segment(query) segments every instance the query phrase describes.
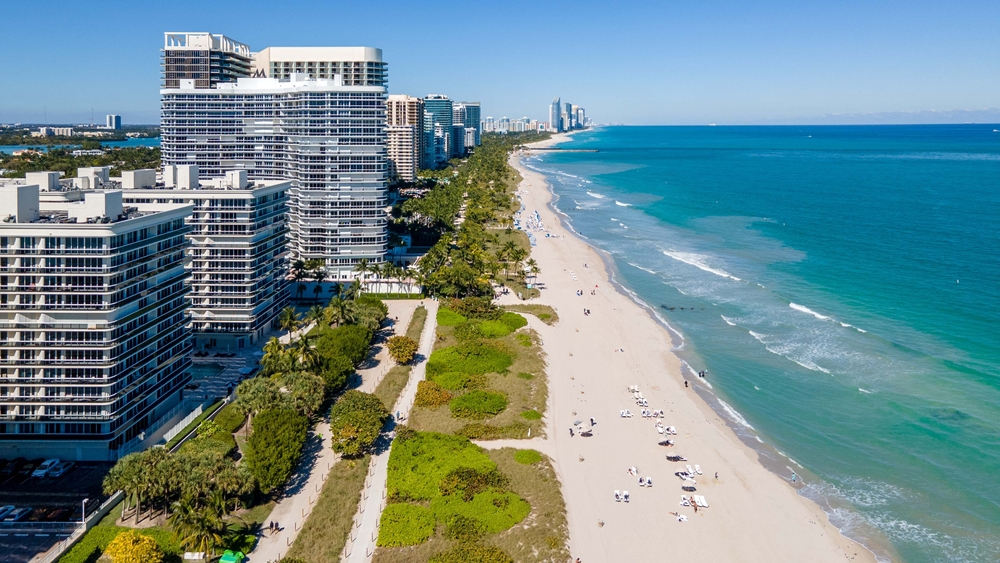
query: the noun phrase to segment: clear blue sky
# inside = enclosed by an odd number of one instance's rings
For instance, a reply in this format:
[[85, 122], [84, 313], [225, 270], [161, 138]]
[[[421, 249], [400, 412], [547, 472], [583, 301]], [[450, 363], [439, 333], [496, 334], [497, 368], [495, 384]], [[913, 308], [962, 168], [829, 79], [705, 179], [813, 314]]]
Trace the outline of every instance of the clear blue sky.
[[226, 34], [258, 50], [269, 45], [368, 45], [382, 48], [390, 70], [390, 92], [422, 96], [432, 92], [483, 103], [483, 115], [547, 119], [546, 106], [555, 95], [584, 106], [596, 121], [655, 124], [941, 121], [1000, 121], [1000, 2], [853, 1], [815, 2], [806, 0], [745, 2], [679, 1], [466, 2], [322, 1], [91, 1], [1, 0], [0, 5], [0, 122], [74, 122], [102, 121], [105, 113], [120, 113], [128, 124], [158, 122], [159, 53], [163, 31], [207, 31]]

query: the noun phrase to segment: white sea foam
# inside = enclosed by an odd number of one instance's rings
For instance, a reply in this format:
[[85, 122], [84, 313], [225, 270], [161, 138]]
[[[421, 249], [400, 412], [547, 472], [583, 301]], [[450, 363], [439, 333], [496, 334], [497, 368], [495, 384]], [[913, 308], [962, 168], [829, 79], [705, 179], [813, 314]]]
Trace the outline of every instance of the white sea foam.
[[728, 318], [722, 315], [720, 315], [723, 320], [730, 326], [736, 326], [736, 323], [735, 323]]
[[630, 265], [636, 268], [644, 271], [651, 274], [657, 274], [657, 272], [639, 265], [632, 262], [626, 262]]
[[731, 417], [733, 421], [746, 428], [751, 430], [755, 429], [748, 423], [744, 417], [723, 400], [717, 398], [720, 405], [727, 414]]
[[812, 310], [804, 306], [794, 303], [789, 303], [789, 307], [795, 310], [812, 315], [818, 319], [823, 320], [830, 320], [830, 317], [823, 315]]
[[859, 392], [867, 394], [874, 394], [874, 392], [869, 390], [864, 389], [859, 387], [859, 389], [858, 387]]
[[599, 199], [604, 199], [607, 197], [601, 194], [592, 192], [588, 190], [589, 191], [586, 191], [587, 195]]
[[615, 200], [616, 205], [623, 207], [631, 207], [632, 205], [633, 204], [625, 203], [622, 202]]
[[620, 226], [625, 229], [628, 229], [628, 227], [622, 223], [619, 223]]
[[791, 360], [801, 366], [809, 370], [822, 372], [828, 374], [832, 373], [828, 370], [808, 360], [799, 360], [785, 356], [787, 358]]
[[617, 218], [612, 217], [612, 218], [609, 219], [612, 221], [616, 221], [616, 222], [620, 220]]
[[731, 279], [735, 281], [743, 281], [739, 278], [734, 276], [723, 270], [711, 267], [704, 262], [705, 256], [696, 254], [673, 251], [662, 251], [666, 256], [696, 267], [704, 271], [723, 277]]
[[754, 388], [756, 390], [760, 391], [760, 388], [755, 385]]
[[800, 359], [792, 357], [782, 349], [768, 344], [765, 340], [768, 335], [755, 332], [750, 329], [749, 334], [755, 338], [758, 342], [762, 343], [768, 352], [781, 356], [807, 369], [828, 374], [832, 373], [827, 369], [822, 367], [807, 359]]

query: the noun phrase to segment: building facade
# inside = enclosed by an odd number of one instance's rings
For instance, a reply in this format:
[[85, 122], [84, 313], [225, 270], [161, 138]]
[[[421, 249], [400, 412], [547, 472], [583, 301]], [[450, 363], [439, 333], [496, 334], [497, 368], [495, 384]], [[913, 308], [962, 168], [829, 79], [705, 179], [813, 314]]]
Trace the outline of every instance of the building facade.
[[432, 94], [424, 98], [424, 109], [425, 159], [424, 168], [439, 168], [444, 166], [453, 155], [453, 144], [451, 138], [452, 134], [453, 114], [452, 101], [446, 95]]
[[550, 130], [556, 132], [563, 132], [562, 111], [562, 106], [560, 97], [556, 97], [550, 105], [549, 110], [549, 120]]
[[387, 88], [388, 84], [387, 64], [382, 59], [382, 50], [370, 47], [268, 47], [253, 55], [251, 75], [255, 77], [282, 79], [288, 79], [294, 74], [306, 74], [310, 78], [322, 80], [331, 79], [336, 75], [341, 76], [344, 86], [370, 86]]
[[62, 186], [55, 192], [22, 182], [0, 186], [0, 250], [0, 445], [5, 457], [55, 457], [74, 460], [112, 461], [142, 445], [179, 406], [184, 385], [189, 382], [192, 342], [187, 328], [185, 266], [191, 205], [173, 205], [152, 213], [123, 206], [121, 191], [81, 191]]
[[362, 258], [379, 263], [384, 257], [387, 236], [386, 91], [383, 86], [345, 86], [337, 74], [331, 79], [313, 79], [295, 73], [287, 81], [271, 78], [245, 78], [210, 89], [182, 88], [161, 90], [161, 148], [163, 165], [196, 165], [203, 177], [223, 177], [229, 170], [245, 170], [251, 178], [262, 180], [292, 180], [289, 205], [290, 253], [291, 260], [321, 259], [334, 279], [351, 279], [354, 266]]
[[185, 87], [190, 88], [207, 89], [223, 83], [232, 83], [242, 77], [250, 77], [251, 65], [251, 54], [248, 46], [222, 35], [207, 33], [181, 33], [165, 33], [163, 53], [163, 79], [161, 87], [168, 89]]
[[479, 102], [459, 102], [455, 104], [455, 113], [461, 112], [462, 119], [460, 122], [464, 123], [466, 129], [470, 128], [474, 128], [474, 144], [465, 143], [465, 148], [470, 149], [481, 144], [482, 123], [481, 112], [481, 106]]
[[414, 182], [420, 169], [423, 150], [423, 126], [424, 108], [422, 99], [404, 95], [390, 95], [387, 99], [387, 155], [390, 179]]
[[230, 171], [225, 177], [201, 181], [195, 167], [167, 167], [160, 183], [152, 170], [127, 171], [121, 179], [113, 179], [121, 184], [125, 204], [153, 212], [175, 204], [193, 205], [193, 213], [188, 219], [190, 244], [188, 269], [189, 275], [190, 326], [198, 349], [222, 348], [237, 350], [261, 341], [269, 331], [277, 328], [277, 319], [281, 310], [289, 304], [286, 213], [291, 181], [250, 181], [245, 171]]
[[108, 114], [106, 117], [106, 129], [120, 130], [122, 127], [122, 121], [120, 115]]

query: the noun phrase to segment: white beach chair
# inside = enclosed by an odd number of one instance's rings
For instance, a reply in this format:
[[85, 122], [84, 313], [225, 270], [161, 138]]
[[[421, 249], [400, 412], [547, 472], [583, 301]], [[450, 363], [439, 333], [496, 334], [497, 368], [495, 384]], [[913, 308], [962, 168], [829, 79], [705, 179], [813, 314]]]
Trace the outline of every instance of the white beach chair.
[[624, 502], [628, 503], [629, 501], [629, 493], [626, 489], [624, 492], [623, 490], [623, 498]]
[[704, 496], [698, 495], [695, 498], [699, 507], [705, 508], [709, 507], [709, 506]]
[[646, 486], [648, 487], [652, 487], [652, 481], [651, 477], [647, 477], [646, 480]]
[[640, 488], [641, 487], [645, 487], [645, 481], [643, 477], [639, 477], [638, 480]]
[[625, 416], [625, 412], [624, 410], [620, 410], [620, 415], [623, 419]]
[[685, 466], [689, 475], [694, 475], [695, 473], [695, 472], [690, 464], [689, 464]]
[[694, 466], [696, 472], [698, 475], [702, 475], [703, 474], [699, 464]]
[[690, 506], [690, 503], [687, 496], [682, 494], [681, 498], [680, 505], [685, 506]]
[[659, 426], [655, 426], [656, 429], [659, 434], [663, 434], [664, 432], [664, 431], [663, 427]]
[[621, 502], [622, 498], [619, 490], [615, 490], [614, 493], [615, 501], [617, 502]]
[[634, 416], [633, 415], [630, 411], [631, 410], [625, 409], [626, 417], [630, 418]]
[[677, 518], [679, 522], [686, 522], [688, 519], [686, 515], [678, 514]]

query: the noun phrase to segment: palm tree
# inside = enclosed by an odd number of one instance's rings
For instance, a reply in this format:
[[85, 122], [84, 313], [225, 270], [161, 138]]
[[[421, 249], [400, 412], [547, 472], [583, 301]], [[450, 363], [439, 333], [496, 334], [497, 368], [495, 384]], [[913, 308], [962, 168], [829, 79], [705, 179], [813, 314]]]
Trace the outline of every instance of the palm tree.
[[354, 318], [348, 301], [338, 296], [332, 299], [325, 311], [326, 316], [329, 321], [336, 326], [348, 323]]
[[200, 508], [188, 497], [175, 503], [173, 513], [168, 520], [174, 532], [182, 547], [191, 551], [208, 553], [214, 556], [214, 548], [223, 543], [226, 526], [218, 513], [209, 507]]
[[274, 374], [283, 372], [290, 367], [287, 354], [285, 348], [280, 342], [278, 338], [273, 337], [264, 345], [263, 350], [264, 354], [260, 361], [261, 366], [264, 374], [269, 376]]
[[531, 258], [527, 262], [528, 269], [533, 279], [533, 283], [537, 281], [537, 276], [541, 271], [535, 259]]
[[370, 264], [370, 260], [366, 258], [363, 258], [358, 261], [353, 270], [361, 279], [362, 286], [366, 280], [367, 275], [371, 270], [369, 264]]
[[288, 331], [289, 335], [298, 328], [299, 322], [299, 318], [293, 307], [286, 307], [280, 312], [278, 321], [280, 329]]
[[324, 308], [320, 305], [315, 305], [306, 312], [304, 319], [305, 323], [308, 324], [315, 322], [318, 325], [322, 320], [324, 316]]
[[321, 268], [314, 271], [313, 275], [316, 285], [313, 290], [316, 299], [316, 303], [319, 304], [319, 295], [323, 292], [322, 284], [325, 280], [327, 276], [326, 270]]
[[297, 260], [293, 266], [293, 282], [297, 284], [297, 299], [301, 300], [303, 294], [306, 288], [302, 281], [307, 278], [307, 273], [304, 268], [306, 264], [300, 260]]
[[292, 344], [291, 353], [296, 368], [311, 372], [315, 372], [321, 358], [318, 353], [312, 346], [310, 341], [311, 337], [306, 333]]
[[356, 277], [344, 292], [345, 297], [348, 299], [354, 299], [361, 294], [362, 288], [361, 283]]

